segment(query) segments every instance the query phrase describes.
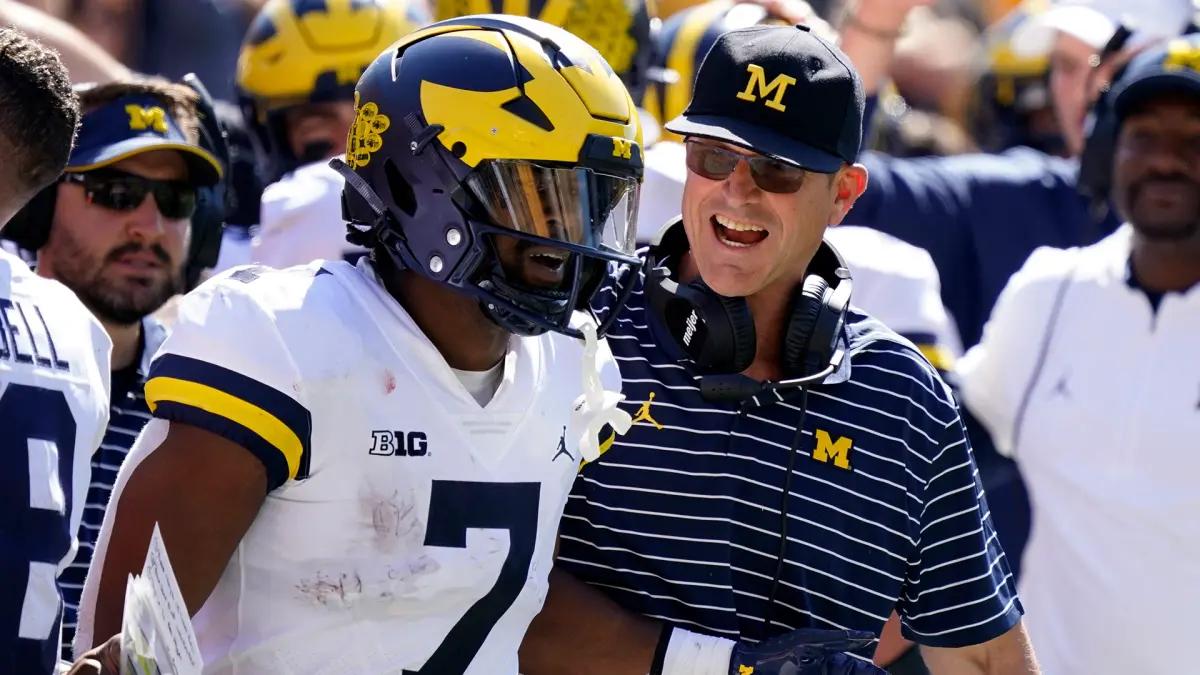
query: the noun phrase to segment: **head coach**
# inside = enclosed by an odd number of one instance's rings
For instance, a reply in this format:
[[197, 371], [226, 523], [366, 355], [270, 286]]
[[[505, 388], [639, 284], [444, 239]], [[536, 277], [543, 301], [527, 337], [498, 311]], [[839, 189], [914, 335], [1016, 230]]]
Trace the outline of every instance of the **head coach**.
[[[653, 240], [638, 278], [615, 279], [600, 301], [612, 302], [630, 282], [632, 298], [608, 335], [621, 370], [626, 407], [635, 421], [628, 433], [605, 440], [601, 457], [583, 467], [566, 508], [548, 602], [523, 646], [523, 673], [851, 673], [868, 664], [876, 644], [839, 631], [864, 631], [876, 638], [893, 610], [899, 614], [904, 636], [922, 645], [928, 668], [937, 673], [1037, 673], [1009, 569], [994, 532], [955, 400], [936, 372], [913, 345], [850, 305], [852, 280], [840, 257], [822, 237], [828, 225], [840, 222], [867, 185], [867, 170], [856, 162], [862, 132], [863, 90], [858, 76], [840, 50], [800, 26], [738, 29], [719, 38], [699, 69], [693, 101], [667, 128], [685, 137], [687, 174], [680, 217]], [[847, 651], [836, 669], [813, 653]], [[817, 630], [819, 649], [800, 649]]]

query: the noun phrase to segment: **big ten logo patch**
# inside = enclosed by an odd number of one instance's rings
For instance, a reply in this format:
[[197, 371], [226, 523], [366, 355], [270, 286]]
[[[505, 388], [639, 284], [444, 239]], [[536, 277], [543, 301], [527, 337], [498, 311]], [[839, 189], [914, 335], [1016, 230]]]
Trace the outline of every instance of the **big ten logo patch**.
[[782, 112], [786, 111], [786, 106], [781, 102], [788, 87], [796, 83], [796, 78], [785, 74], [776, 75], [768, 84], [764, 69], [756, 64], [748, 64], [746, 68], [749, 75], [749, 79], [744, 89], [736, 94], [738, 99], [753, 102], [764, 99], [763, 103], [769, 108]]
[[828, 432], [819, 428], [815, 432], [815, 445], [812, 455], [812, 459], [825, 463], [831, 463], [838, 468], [848, 470], [850, 469], [850, 454], [853, 444], [852, 438], [840, 436], [834, 441]]
[[415, 431], [411, 432], [384, 430], [372, 430], [372, 446], [368, 454], [383, 456], [401, 456], [416, 457], [428, 455], [428, 442], [427, 435], [423, 432]]
[[151, 129], [160, 134], [166, 134], [168, 129], [166, 121], [166, 116], [164, 108], [158, 106], [146, 107], [134, 104], [125, 105], [125, 110], [129, 117], [129, 130], [140, 131]]
[[381, 134], [390, 127], [390, 119], [385, 115], [379, 113], [378, 105], [372, 101], [360, 105], [358, 91], [355, 95], [356, 118], [350, 128], [347, 140], [346, 164], [353, 169], [368, 166], [372, 154], [380, 150], [383, 144]]

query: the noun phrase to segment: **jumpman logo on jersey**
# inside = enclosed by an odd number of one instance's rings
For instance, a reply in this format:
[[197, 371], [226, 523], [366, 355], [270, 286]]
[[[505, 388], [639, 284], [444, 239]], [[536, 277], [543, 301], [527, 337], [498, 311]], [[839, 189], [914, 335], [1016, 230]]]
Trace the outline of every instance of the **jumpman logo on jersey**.
[[575, 461], [574, 457], [568, 450], [565, 444], [565, 432], [566, 428], [564, 425], [556, 453], [552, 458], [552, 462], [557, 460], [558, 457], [565, 455], [571, 462]]
[[655, 420], [650, 411], [650, 408], [655, 397], [655, 392], [650, 392], [648, 398], [641, 406], [631, 420], [635, 424], [641, 421], [645, 421], [649, 423], [659, 430], [661, 430], [665, 427]]

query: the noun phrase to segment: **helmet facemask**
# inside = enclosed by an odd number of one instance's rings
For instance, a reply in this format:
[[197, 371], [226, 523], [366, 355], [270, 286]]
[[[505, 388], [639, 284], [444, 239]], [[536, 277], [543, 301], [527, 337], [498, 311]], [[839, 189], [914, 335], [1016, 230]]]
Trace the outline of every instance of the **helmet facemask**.
[[[455, 197], [474, 221], [475, 229], [489, 249], [471, 281], [485, 292], [507, 302], [508, 307], [497, 306], [491, 297], [482, 304], [487, 315], [516, 334], [533, 335], [550, 328], [568, 333], [572, 311], [584, 311], [605, 275], [607, 263], [636, 263], [634, 252], [635, 222], [640, 186], [636, 178], [611, 175], [576, 166], [562, 166], [518, 160], [489, 160], [467, 175]], [[512, 310], [532, 310], [543, 319], [530, 327], [529, 319]]]

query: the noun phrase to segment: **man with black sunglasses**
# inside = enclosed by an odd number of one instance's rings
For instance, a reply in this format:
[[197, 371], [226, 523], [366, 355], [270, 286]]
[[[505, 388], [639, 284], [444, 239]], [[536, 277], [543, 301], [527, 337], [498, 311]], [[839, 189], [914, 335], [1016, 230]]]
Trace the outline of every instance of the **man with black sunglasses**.
[[200, 146], [195, 94], [188, 87], [161, 79], [138, 78], [77, 89], [83, 114], [77, 141], [64, 172], [55, 183], [41, 192], [16, 218], [4, 235], [37, 252], [37, 274], [59, 281], [72, 289], [103, 325], [112, 342], [110, 422], [99, 450], [91, 457], [92, 479], [84, 510], [79, 551], [58, 579], [64, 599], [63, 656], [69, 659], [80, 594], [117, 471], [136, 436], [150, 416], [143, 392], [149, 360], [165, 337], [165, 327], [151, 315], [169, 299], [184, 290], [184, 270], [189, 248], [191, 218], [197, 206], [197, 187], [216, 184], [223, 170], [216, 158]]
[[947, 386], [914, 345], [850, 305], [852, 279], [839, 253], [823, 238], [828, 225], [840, 223], [867, 185], [867, 170], [857, 162], [864, 108], [863, 85], [841, 50], [800, 26], [735, 29], [718, 38], [698, 71], [692, 103], [667, 129], [685, 136], [687, 172], [680, 217], [660, 231], [645, 254], [644, 273], [615, 279], [597, 298], [610, 301], [632, 283], [632, 296], [609, 335], [633, 424], [627, 434], [605, 438], [601, 458], [583, 467], [565, 511], [549, 597], [523, 648], [523, 673], [757, 675], [876, 672], [870, 663], [888, 615], [899, 613], [903, 636], [922, 645], [925, 661], [934, 674], [1038, 672], [1021, 620], [1023, 612], [992, 526], [957, 404]]

